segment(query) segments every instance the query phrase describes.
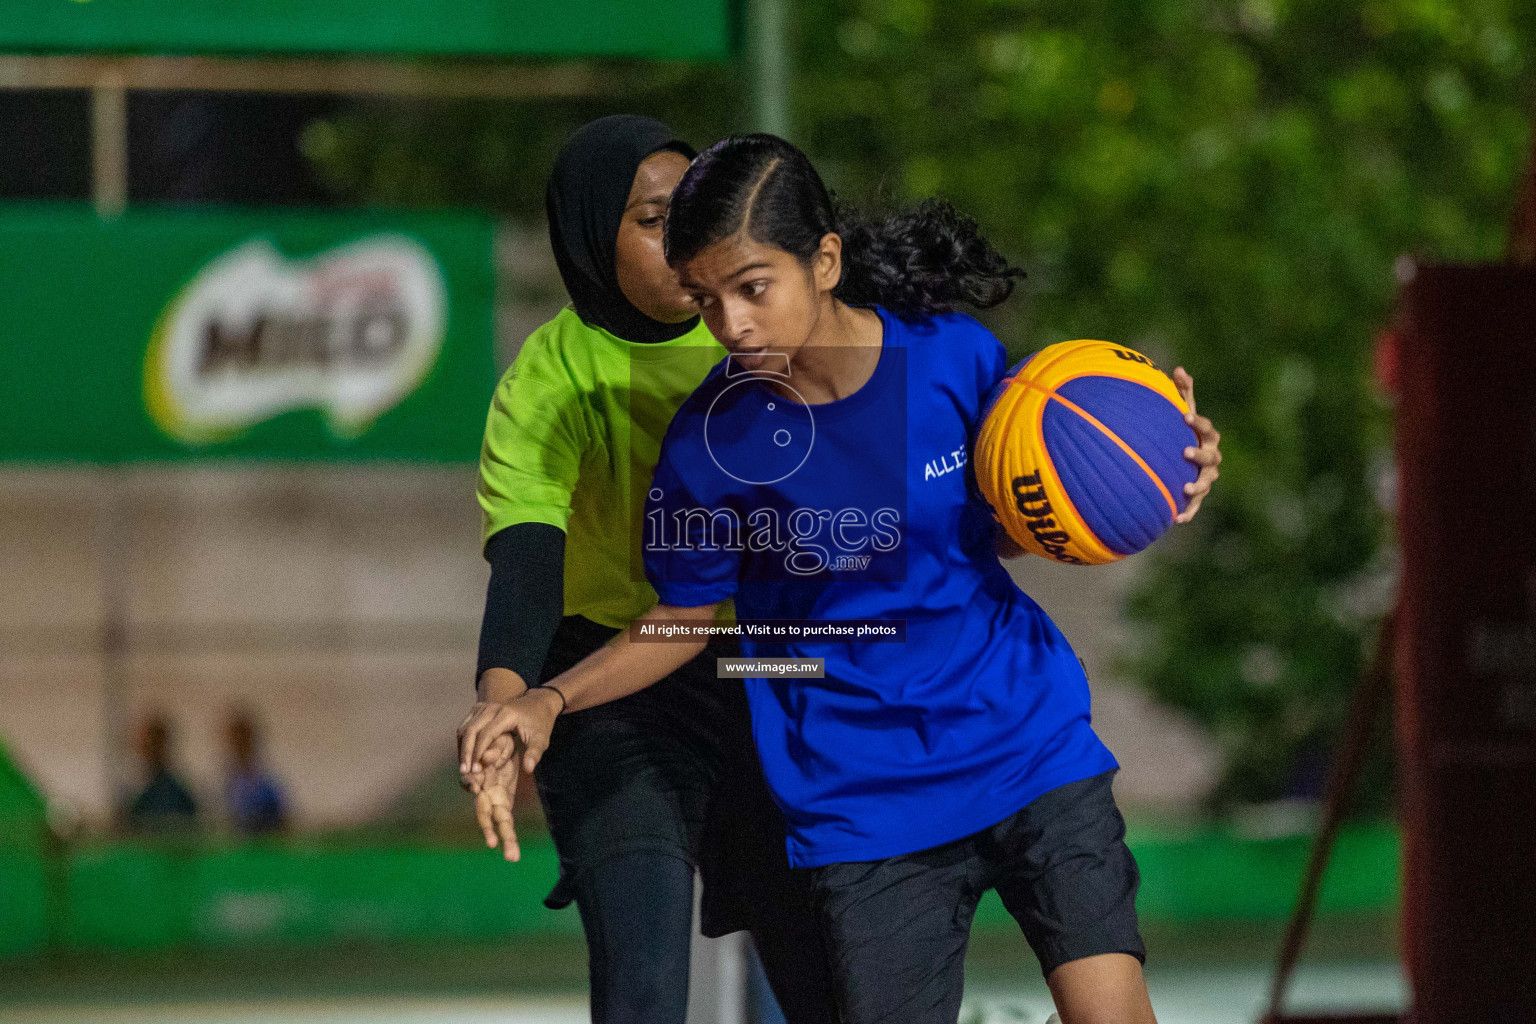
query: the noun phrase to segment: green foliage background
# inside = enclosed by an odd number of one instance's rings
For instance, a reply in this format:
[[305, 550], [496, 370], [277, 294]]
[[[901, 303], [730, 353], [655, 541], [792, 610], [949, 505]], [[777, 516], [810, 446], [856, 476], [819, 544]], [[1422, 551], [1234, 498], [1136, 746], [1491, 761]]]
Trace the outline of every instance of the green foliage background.
[[[1199, 405], [1223, 430], [1223, 478], [1198, 519], [1150, 551], [1129, 612], [1145, 629], [1127, 670], [1154, 694], [1209, 729], [1228, 759], [1214, 806], [1283, 795], [1299, 758], [1330, 745], [1390, 594], [1393, 562], [1382, 492], [1390, 491], [1389, 410], [1371, 381], [1372, 337], [1390, 316], [1398, 257], [1467, 261], [1497, 259], [1526, 150], [1535, 86], [1536, 3], [1512, 0], [802, 0], [794, 4], [793, 134], [842, 195], [889, 204], [941, 193], [977, 218], [1000, 246], [1030, 271], [1025, 295], [988, 319], [1017, 356], [1065, 338], [1100, 337], [1132, 345], [1195, 374]], [[656, 114], [697, 141], [751, 128], [744, 66], [601, 65], [615, 87], [607, 97], [559, 102], [365, 107], [312, 127], [307, 145], [341, 192], [362, 201], [421, 205], [473, 203], [536, 219], [546, 170], [562, 138], [586, 118], [623, 109]], [[1362, 810], [1379, 810], [1388, 798], [1388, 775], [1377, 765]]]

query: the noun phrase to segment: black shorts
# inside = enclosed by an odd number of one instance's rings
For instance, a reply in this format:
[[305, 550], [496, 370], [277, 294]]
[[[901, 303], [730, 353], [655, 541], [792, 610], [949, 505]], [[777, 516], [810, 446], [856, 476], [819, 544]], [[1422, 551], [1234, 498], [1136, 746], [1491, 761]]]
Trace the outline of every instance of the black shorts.
[[[657, 684], [620, 700], [560, 716], [534, 777], [559, 859], [560, 879], [544, 903], [555, 910], [572, 903], [579, 875], [604, 859], [642, 850], [676, 855], [698, 869], [703, 883], [702, 930], [711, 937], [756, 927], [765, 909], [806, 903], [808, 878], [790, 871], [785, 848], [785, 823], [763, 780], [751, 734], [749, 712], [742, 680], [716, 678], [715, 658], [736, 656], [735, 642], [715, 640], [700, 655]], [[570, 668], [619, 632], [579, 616], [566, 616], [559, 627], [542, 672], [545, 681]]]
[[845, 1024], [892, 1020], [921, 1024], [956, 1021], [960, 1006], [965, 953], [974, 911], [983, 892], [994, 888], [1021, 928], [1047, 976], [1064, 962], [1104, 953], [1126, 953], [1146, 962], [1134, 906], [1140, 873], [1124, 841], [1125, 825], [1111, 793], [1113, 771], [1052, 789], [1000, 823], [963, 839], [915, 853], [877, 861], [834, 864], [812, 869], [812, 888]]

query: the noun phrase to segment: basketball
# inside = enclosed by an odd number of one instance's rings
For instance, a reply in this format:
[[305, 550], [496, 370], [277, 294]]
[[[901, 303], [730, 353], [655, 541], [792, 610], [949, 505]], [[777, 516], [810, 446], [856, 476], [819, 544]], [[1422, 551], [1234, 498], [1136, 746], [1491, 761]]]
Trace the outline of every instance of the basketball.
[[1077, 340], [1054, 344], [1013, 366], [995, 387], [984, 407], [973, 456], [978, 487], [1009, 536], [1028, 552], [1070, 565], [1105, 564], [1138, 552], [1158, 538], [1185, 507], [1184, 485], [1197, 478], [1198, 468], [1183, 457], [1183, 450], [1200, 442], [1183, 419], [1188, 409], [1171, 379], [1139, 352], [1103, 341]]

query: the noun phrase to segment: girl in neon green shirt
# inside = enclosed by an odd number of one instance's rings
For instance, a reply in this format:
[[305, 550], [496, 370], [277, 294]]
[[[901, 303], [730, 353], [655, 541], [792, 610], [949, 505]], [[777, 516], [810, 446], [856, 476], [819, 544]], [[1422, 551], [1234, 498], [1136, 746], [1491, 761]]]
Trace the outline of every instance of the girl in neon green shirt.
[[[662, 226], [670, 195], [694, 152], [650, 118], [616, 116], [590, 123], [570, 140], [556, 162], [547, 197], [551, 242], [573, 304], [531, 335], [496, 389], [487, 422], [478, 489], [487, 558], [492, 564], [477, 676], [478, 701], [461, 730], [461, 750], [470, 751], [484, 713], [576, 664], [657, 603], [640, 561], [641, 515], [662, 439], [675, 410], [726, 353], [703, 325], [662, 254]], [[660, 683], [621, 701], [561, 717], [534, 777], [560, 859], [561, 878], [545, 905], [577, 904], [588, 941], [593, 1020], [682, 1024], [686, 1011], [694, 870], [704, 881], [703, 928], [708, 936], [749, 929], [786, 1018], [795, 1024], [836, 1020], [819, 939], [802, 876], [788, 870], [783, 821], [760, 776], [741, 681], [715, 679], [715, 659], [734, 652], [717, 642]], [[520, 857], [510, 814], [519, 757], [488, 774], [462, 764], [488, 846], [501, 845], [509, 861]]]

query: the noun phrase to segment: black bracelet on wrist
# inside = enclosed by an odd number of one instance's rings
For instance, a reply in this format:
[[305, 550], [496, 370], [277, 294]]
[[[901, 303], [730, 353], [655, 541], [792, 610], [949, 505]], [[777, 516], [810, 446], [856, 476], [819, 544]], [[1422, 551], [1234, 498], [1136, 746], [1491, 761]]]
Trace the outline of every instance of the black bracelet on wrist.
[[540, 684], [542, 687], [555, 692], [562, 702], [562, 706], [559, 712], [557, 712], [557, 717], [566, 712], [568, 706], [566, 697], [560, 689], [552, 683], [547, 682]]

